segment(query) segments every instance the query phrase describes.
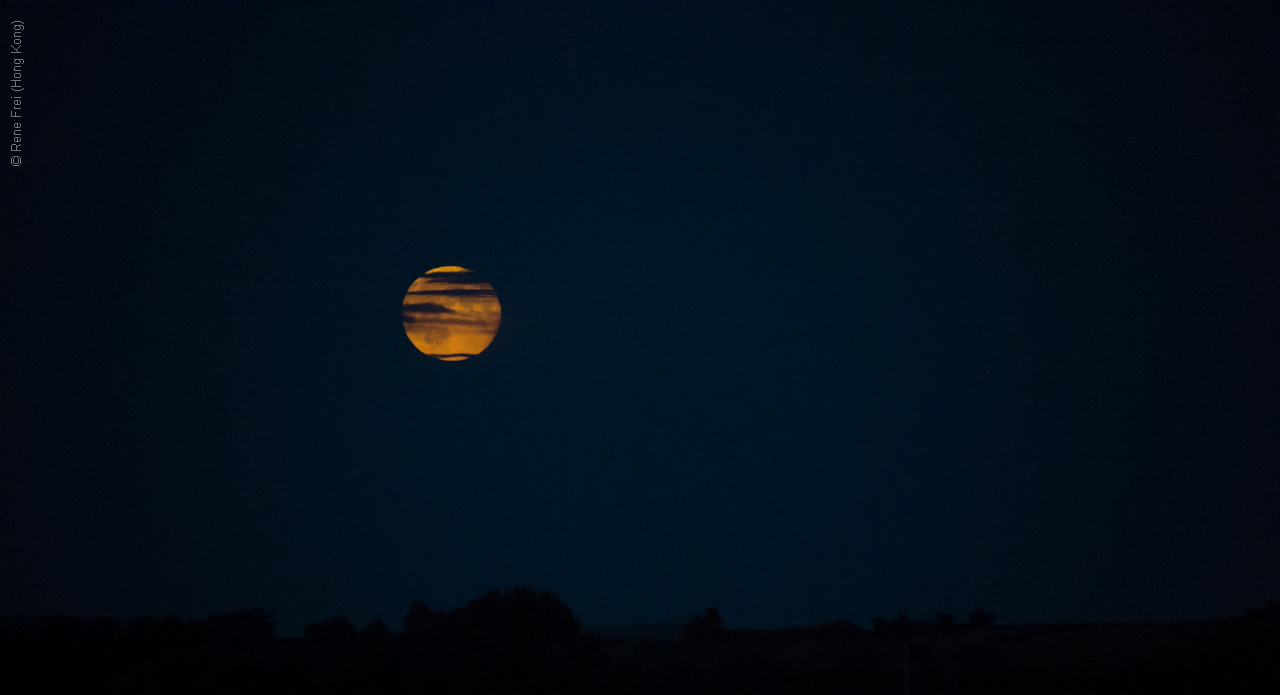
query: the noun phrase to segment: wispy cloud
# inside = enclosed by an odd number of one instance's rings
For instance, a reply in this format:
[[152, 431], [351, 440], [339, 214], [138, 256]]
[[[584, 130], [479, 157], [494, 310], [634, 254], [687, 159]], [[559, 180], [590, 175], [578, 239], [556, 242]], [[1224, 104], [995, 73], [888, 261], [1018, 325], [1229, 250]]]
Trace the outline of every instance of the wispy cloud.
[[436, 314], [455, 313], [454, 310], [439, 304], [427, 302], [421, 303], [402, 304], [402, 312], [406, 313], [423, 314]]
[[427, 282], [435, 284], [445, 283], [468, 284], [479, 284], [479, 280], [474, 271], [462, 271], [440, 272], [422, 274], [419, 278]]
[[497, 297], [496, 292], [491, 288], [457, 288], [453, 289], [427, 290], [410, 290], [405, 295], [424, 295], [470, 297], [482, 296], [489, 297]]

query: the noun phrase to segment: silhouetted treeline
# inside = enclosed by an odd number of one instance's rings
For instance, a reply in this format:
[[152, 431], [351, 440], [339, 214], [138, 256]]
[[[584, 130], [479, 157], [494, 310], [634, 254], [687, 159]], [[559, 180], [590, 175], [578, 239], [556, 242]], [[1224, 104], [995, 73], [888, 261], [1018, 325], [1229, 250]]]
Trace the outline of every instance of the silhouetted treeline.
[[937, 614], [934, 619], [916, 620], [900, 613], [895, 619], [873, 618], [871, 631], [846, 621], [774, 630], [727, 629], [718, 610], [712, 607], [685, 623], [682, 632], [683, 647], [653, 643], [627, 647], [630, 663], [645, 665], [650, 681], [662, 684], [658, 691], [713, 692], [830, 692], [900, 693], [906, 689], [909, 669], [910, 693], [1057, 693], [1112, 692], [1149, 693], [1280, 692], [1280, 608], [1270, 605], [1227, 620], [1173, 622], [1007, 626], [996, 625], [997, 613], [976, 607], [962, 624], [951, 614]]
[[[717, 608], [708, 606], [703, 615], [693, 617], [682, 626], [681, 639], [688, 640], [737, 641], [746, 640], [792, 640], [811, 641], [854, 640], [866, 638], [866, 631], [860, 626], [849, 621], [830, 622], [815, 626], [801, 626], [771, 630], [749, 629], [727, 629]], [[889, 635], [903, 638], [924, 633], [953, 634], [969, 630], [987, 628], [993, 626], [997, 614], [979, 607], [969, 614], [967, 625], [957, 624], [952, 614], [938, 614], [933, 621], [915, 621], [900, 613], [893, 622], [880, 617], [872, 618], [873, 633], [880, 636]]]
[[358, 629], [347, 616], [338, 616], [305, 626], [302, 639], [275, 639], [273, 626], [265, 611], [254, 609], [196, 620], [140, 618], [123, 628], [106, 617], [85, 621], [63, 616], [35, 621], [11, 620], [0, 641], [0, 692], [323, 693], [432, 692], [593, 692], [608, 685], [608, 657], [603, 640], [585, 635], [571, 609], [553, 594], [522, 587], [504, 591], [491, 591], [447, 614], [415, 601], [404, 617], [402, 633], [392, 634], [380, 620]]
[[399, 633], [377, 620], [360, 628], [343, 615], [306, 625], [303, 638], [277, 638], [269, 615], [257, 608], [195, 620], [142, 618], [125, 623], [102, 618], [0, 618], [0, 693], [624, 693], [900, 693], [909, 672], [912, 693], [1245, 692], [1280, 692], [1280, 610], [1273, 605], [1226, 620], [1193, 622], [1015, 626], [996, 625], [995, 613], [976, 608], [963, 623], [946, 613], [927, 620], [875, 618], [869, 631], [847, 621], [774, 630], [728, 630], [714, 607], [684, 623], [680, 640], [609, 640], [585, 633], [571, 609], [552, 593], [523, 587], [487, 593], [448, 613], [415, 601], [403, 617]]

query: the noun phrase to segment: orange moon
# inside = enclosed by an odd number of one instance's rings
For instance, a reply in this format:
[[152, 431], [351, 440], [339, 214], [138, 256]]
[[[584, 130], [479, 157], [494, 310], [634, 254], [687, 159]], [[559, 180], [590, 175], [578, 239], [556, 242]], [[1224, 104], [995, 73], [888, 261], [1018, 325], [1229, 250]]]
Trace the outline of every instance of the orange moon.
[[473, 271], [457, 266], [443, 266], [428, 271], [414, 281], [406, 293], [402, 306], [402, 321], [406, 334], [415, 347], [422, 353], [443, 361], [460, 361], [479, 354], [491, 344], [499, 328], [501, 317], [501, 308], [496, 293], [490, 284], [479, 280]]

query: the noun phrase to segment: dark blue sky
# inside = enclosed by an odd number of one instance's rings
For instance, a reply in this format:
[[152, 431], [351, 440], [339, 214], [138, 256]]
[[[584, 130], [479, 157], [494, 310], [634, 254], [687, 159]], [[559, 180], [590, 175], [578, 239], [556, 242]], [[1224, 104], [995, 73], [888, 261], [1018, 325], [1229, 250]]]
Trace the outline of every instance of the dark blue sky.
[[[868, 8], [859, 4], [448, 4], [410, 10], [344, 7], [264, 12], [245, 8], [26, 10], [24, 160], [5, 174], [0, 488], [0, 612], [196, 615], [258, 605], [273, 609], [284, 634], [336, 613], [397, 624], [412, 599], [448, 609], [490, 588], [527, 584], [557, 592], [588, 625], [684, 619], [714, 604], [733, 628], [990, 608], [1005, 622], [1212, 618], [1280, 599], [1280, 368], [1280, 156], [1280, 28], [1261, 11], [1216, 2], [1189, 9], [1105, 3]], [[399, 323], [401, 296], [423, 270], [452, 263], [479, 271], [499, 292], [504, 325], [488, 352], [463, 363], [440, 363], [415, 351]]]

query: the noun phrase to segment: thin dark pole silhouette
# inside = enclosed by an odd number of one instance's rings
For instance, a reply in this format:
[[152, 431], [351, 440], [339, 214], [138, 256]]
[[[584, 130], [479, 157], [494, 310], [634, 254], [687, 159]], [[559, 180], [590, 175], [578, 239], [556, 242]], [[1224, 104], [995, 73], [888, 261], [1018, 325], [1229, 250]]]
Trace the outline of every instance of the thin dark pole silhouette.
[[909, 642], [904, 642], [904, 695], [909, 695], [909, 673], [910, 669], [909, 656]]

